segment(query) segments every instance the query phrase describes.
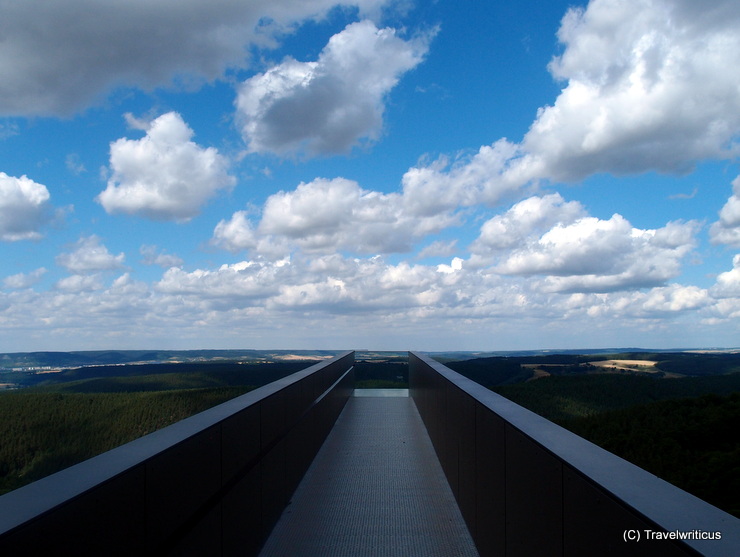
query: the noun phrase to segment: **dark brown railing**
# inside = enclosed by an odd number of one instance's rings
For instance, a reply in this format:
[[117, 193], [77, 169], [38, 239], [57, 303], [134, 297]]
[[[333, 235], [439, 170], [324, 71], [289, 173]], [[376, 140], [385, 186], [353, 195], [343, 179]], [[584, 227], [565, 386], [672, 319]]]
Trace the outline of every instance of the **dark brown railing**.
[[[354, 386], [354, 352], [347, 352], [94, 458], [0, 497], [0, 555], [256, 555], [336, 420]], [[427, 429], [461, 511], [481, 555], [572, 557], [603, 555], [687, 556], [695, 555], [735, 557], [740, 554], [740, 520], [675, 487], [471, 381], [426, 356], [409, 353], [409, 389]], [[721, 539], [645, 539], [651, 537], [712, 537]]]
[[[411, 394], [421, 415], [461, 511], [481, 555], [572, 557], [603, 555], [636, 556], [674, 556], [697, 555], [730, 557], [740, 555], [740, 520], [693, 496], [483, 387], [424, 355], [409, 353], [409, 385]], [[676, 540], [662, 539], [666, 533], [669, 537], [720, 538]]]
[[256, 555], [336, 420], [354, 386], [354, 352], [348, 352], [328, 361], [315, 365], [146, 436], [0, 497], [0, 556], [37, 555]]

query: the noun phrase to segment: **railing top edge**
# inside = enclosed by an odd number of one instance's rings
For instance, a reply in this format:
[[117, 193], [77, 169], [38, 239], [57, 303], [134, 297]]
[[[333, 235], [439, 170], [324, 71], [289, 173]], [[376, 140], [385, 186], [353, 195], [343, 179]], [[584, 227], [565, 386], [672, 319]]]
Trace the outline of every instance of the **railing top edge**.
[[[733, 516], [577, 435], [494, 392], [421, 353], [409, 352], [410, 356], [416, 357], [463, 391], [576, 471], [589, 478], [616, 497], [668, 531], [681, 530], [722, 531], [724, 537], [735, 539], [740, 546], [740, 520]], [[687, 539], [688, 544], [708, 555], [706, 543], [694, 543]]]
[[347, 351], [328, 360], [322, 361], [194, 415], [65, 469], [0, 496], [0, 534], [15, 528], [43, 512], [66, 502], [97, 486], [113, 479], [153, 457], [222, 422], [231, 416], [270, 397], [326, 367], [352, 355], [355, 351]]
[[319, 362], [285, 377], [278, 379], [244, 395], [245, 396], [260, 391], [260, 399], [266, 398], [318, 371], [353, 354], [355, 351], [346, 351], [330, 359]]

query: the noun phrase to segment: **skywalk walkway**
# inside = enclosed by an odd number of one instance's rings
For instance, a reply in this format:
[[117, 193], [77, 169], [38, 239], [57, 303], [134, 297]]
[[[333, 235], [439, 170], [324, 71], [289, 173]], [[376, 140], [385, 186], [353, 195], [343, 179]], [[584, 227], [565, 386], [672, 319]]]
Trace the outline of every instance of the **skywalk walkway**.
[[384, 393], [354, 390], [354, 353], [350, 350], [0, 497], [0, 555], [115, 556], [147, 555], [180, 556], [340, 556], [365, 557], [420, 556], [592, 557], [596, 555], [635, 557], [737, 557], [740, 544], [739, 520], [460, 375], [423, 354], [409, 352], [409, 390], [402, 396], [357, 396]]
[[357, 390], [350, 399], [265, 545], [260, 557], [291, 557], [312, 556], [353, 557], [378, 556], [421, 557], [478, 556], [477, 552], [440, 465], [424, 425], [407, 390]]

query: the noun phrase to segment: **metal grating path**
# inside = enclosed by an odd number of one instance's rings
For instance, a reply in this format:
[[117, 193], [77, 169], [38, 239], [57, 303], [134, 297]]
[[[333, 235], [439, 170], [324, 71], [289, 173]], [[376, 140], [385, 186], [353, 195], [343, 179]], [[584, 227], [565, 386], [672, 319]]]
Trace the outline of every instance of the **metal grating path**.
[[477, 552], [412, 399], [398, 396], [350, 397], [346, 406], [262, 550], [261, 557], [340, 557], [391, 557], [478, 556]]

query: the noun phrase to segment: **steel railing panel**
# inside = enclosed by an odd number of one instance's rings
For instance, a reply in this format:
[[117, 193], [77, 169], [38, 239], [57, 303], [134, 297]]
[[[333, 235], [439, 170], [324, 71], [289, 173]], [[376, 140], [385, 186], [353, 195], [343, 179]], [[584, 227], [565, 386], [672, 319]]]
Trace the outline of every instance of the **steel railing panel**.
[[[36, 555], [46, 551], [56, 555], [130, 555], [179, 553], [184, 547], [192, 554], [254, 555], [284, 508], [298, 477], [303, 474], [348, 398], [354, 352], [349, 352], [312, 366], [201, 413], [0, 497], [0, 555]], [[291, 429], [301, 430], [301, 443], [291, 443]], [[287, 451], [293, 448], [300, 452], [295, 459]]]
[[[594, 555], [599, 547], [612, 548], [615, 555], [633, 555], [637, 551], [656, 551], [654, 544], [626, 544], [622, 536], [626, 530], [641, 528], [672, 532], [721, 532], [721, 540], [660, 541], [659, 550], [669, 555], [735, 555], [740, 544], [740, 520], [504, 398], [425, 356], [410, 352], [410, 390], [481, 555]], [[476, 464], [474, 505], [460, 488], [464, 466], [471, 458]], [[475, 440], [473, 448], [467, 441], [469, 423], [460, 396], [475, 400]], [[613, 521], [603, 517], [620, 517], [623, 528], [615, 527]], [[579, 535], [579, 524], [590, 529], [587, 535]], [[601, 546], [592, 540], [606, 539]]]

